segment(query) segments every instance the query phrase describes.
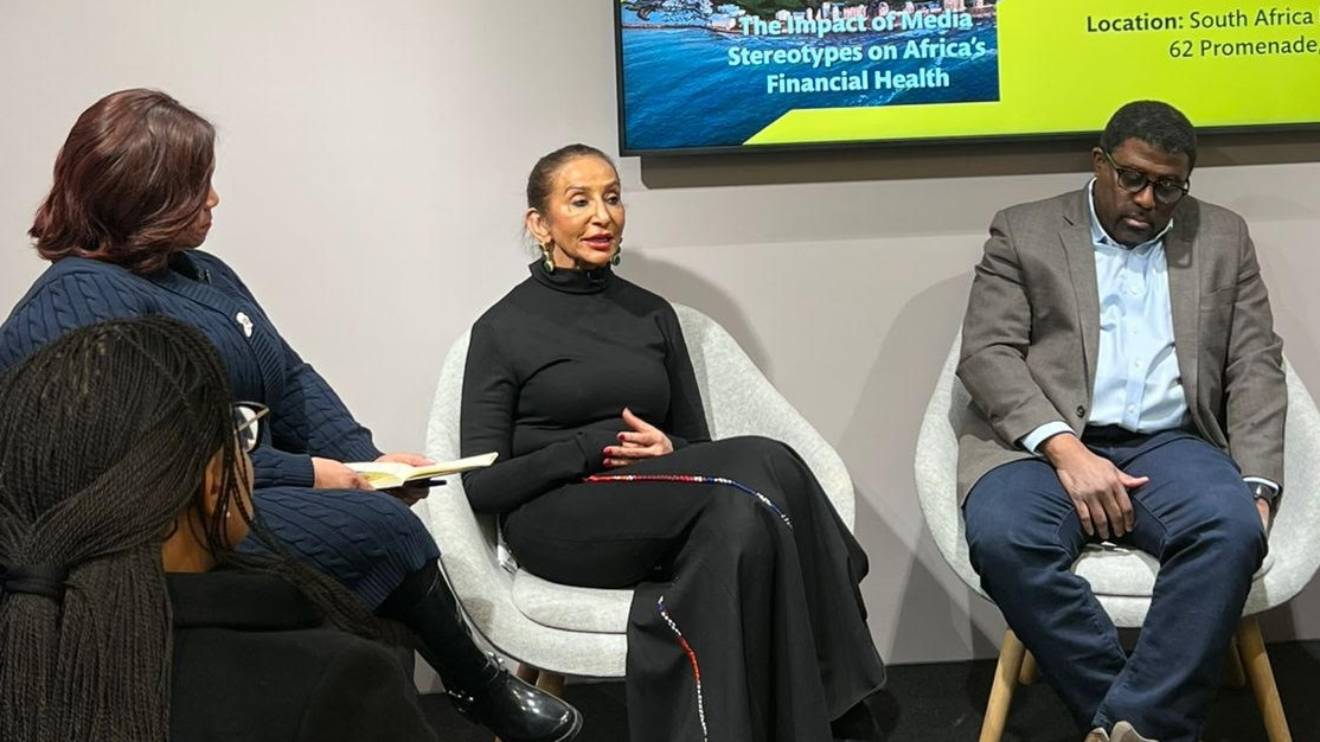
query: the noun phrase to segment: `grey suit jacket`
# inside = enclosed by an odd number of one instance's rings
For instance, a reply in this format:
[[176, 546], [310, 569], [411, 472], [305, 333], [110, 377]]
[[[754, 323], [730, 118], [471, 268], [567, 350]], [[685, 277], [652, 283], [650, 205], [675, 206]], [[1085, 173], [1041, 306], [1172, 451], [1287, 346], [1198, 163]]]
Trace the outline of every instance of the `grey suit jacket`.
[[[964, 323], [958, 376], [970, 394], [973, 408], [960, 432], [958, 480], [961, 499], [986, 472], [1000, 465], [1031, 456], [1018, 441], [1043, 423], [1064, 421], [1079, 435], [1085, 426], [1092, 403], [1099, 339], [1099, 299], [1086, 189], [1046, 200], [1012, 207], [995, 215], [981, 262], [977, 265]], [[1283, 485], [1283, 435], [1287, 399], [1280, 338], [1275, 334], [1267, 292], [1244, 220], [1234, 212], [1187, 197], [1179, 205], [1165, 240], [1176, 355], [1192, 424], [1204, 439], [1229, 453], [1245, 476], [1260, 476]]]

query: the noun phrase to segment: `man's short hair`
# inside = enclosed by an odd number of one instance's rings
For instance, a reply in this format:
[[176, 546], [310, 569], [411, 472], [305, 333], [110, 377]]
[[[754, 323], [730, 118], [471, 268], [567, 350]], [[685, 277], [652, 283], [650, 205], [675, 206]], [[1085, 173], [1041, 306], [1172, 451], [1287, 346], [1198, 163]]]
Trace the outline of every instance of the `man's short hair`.
[[1100, 147], [1110, 154], [1129, 139], [1139, 139], [1168, 154], [1185, 154], [1189, 160], [1189, 167], [1195, 167], [1197, 156], [1197, 143], [1195, 129], [1187, 117], [1175, 107], [1161, 101], [1136, 101], [1124, 105], [1115, 112], [1109, 121], [1100, 139]]

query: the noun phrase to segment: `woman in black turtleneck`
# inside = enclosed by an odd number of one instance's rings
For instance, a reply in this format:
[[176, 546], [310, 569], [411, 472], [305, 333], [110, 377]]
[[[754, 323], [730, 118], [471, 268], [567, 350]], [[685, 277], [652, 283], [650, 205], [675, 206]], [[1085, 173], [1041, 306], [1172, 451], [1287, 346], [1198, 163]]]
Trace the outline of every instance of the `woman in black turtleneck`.
[[710, 441], [699, 391], [676, 314], [667, 301], [613, 274], [625, 219], [617, 173], [609, 158], [594, 148], [574, 144], [541, 158], [529, 177], [527, 227], [545, 253], [526, 279], [483, 315], [473, 327], [463, 386], [461, 431], [463, 455], [497, 451], [498, 464], [463, 475], [465, 488], [475, 511], [500, 515], [507, 543], [526, 569], [555, 582], [594, 587], [636, 587], [628, 628], [627, 687], [631, 742], [688, 740], [826, 742], [872, 724], [862, 700], [883, 685], [884, 669], [870, 637], [858, 585], [867, 570], [866, 556], [835, 512], [805, 463], [787, 446], [761, 437]]

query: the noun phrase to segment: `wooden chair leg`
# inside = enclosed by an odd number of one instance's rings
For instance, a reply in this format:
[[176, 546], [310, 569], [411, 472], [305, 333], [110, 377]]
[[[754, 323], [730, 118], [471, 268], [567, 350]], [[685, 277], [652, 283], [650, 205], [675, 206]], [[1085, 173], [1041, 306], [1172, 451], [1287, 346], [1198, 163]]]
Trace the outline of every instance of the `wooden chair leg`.
[[1292, 738], [1284, 712], [1278, 690], [1257, 620], [1254, 616], [1243, 619], [1237, 631], [1237, 640], [1246, 674], [1249, 679], [1265, 724], [1269, 742], [1291, 742]]
[[515, 671], [515, 676], [527, 683], [534, 685], [537, 684], [541, 671], [537, 668], [531, 665], [524, 663], [520, 663]]
[[1018, 678], [1018, 682], [1023, 686], [1032, 686], [1039, 678], [1039, 668], [1033, 654], [1029, 651], [1024, 654], [1022, 666]]
[[1025, 649], [1012, 630], [1007, 630], [1001, 649], [979, 739], [980, 742], [1000, 742], [1006, 723], [1008, 713], [1019, 676], [1023, 668]]
[[565, 679], [564, 675], [541, 670], [540, 676], [536, 683], [537, 687], [558, 698], [562, 698], [564, 693]]
[[[514, 673], [515, 677], [533, 685], [540, 687], [541, 678], [548, 674], [531, 665], [524, 663], [520, 663]], [[493, 742], [502, 742], [500, 738], [496, 737]], [[562, 675], [561, 677], [561, 689], [562, 687]]]
[[1235, 638], [1231, 641], [1226, 660], [1224, 686], [1234, 689], [1241, 689], [1246, 687], [1247, 680], [1237, 639]]

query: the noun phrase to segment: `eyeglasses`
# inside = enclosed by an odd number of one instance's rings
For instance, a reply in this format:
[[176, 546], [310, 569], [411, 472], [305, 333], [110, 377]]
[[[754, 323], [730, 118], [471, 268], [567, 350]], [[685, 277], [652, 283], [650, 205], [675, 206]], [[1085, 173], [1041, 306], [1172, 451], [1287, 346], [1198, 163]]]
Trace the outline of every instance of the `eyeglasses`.
[[239, 441], [240, 448], [245, 452], [249, 453], [257, 447], [261, 437], [261, 429], [260, 420], [269, 413], [269, 408], [259, 403], [251, 402], [238, 402], [233, 405], [232, 410], [233, 419]]
[[1119, 185], [1126, 192], [1134, 194], [1144, 191], [1148, 186], [1152, 187], [1155, 199], [1159, 204], [1167, 206], [1175, 204], [1185, 196], [1190, 189], [1190, 181], [1184, 181], [1168, 178], [1152, 179], [1143, 172], [1135, 169], [1121, 167], [1114, 160], [1109, 152], [1102, 150], [1109, 164], [1114, 171]]

